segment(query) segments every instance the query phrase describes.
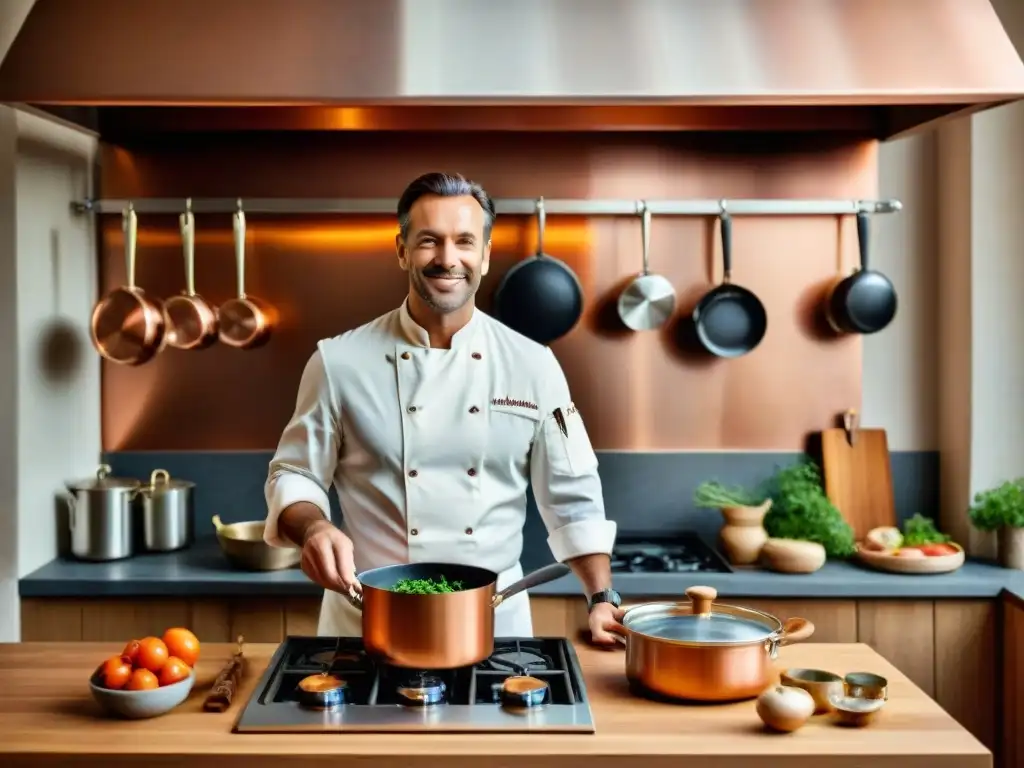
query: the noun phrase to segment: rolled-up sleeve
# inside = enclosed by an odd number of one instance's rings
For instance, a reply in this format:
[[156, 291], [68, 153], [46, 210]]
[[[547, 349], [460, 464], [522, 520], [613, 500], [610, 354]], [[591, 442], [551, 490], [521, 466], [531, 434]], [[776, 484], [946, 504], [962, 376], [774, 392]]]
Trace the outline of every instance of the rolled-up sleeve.
[[548, 545], [559, 563], [582, 555], [611, 553], [616, 534], [616, 523], [606, 519], [601, 481], [598, 472], [598, 462], [579, 412], [572, 402], [566, 378], [554, 354], [549, 350], [550, 359], [543, 368], [540, 386], [542, 419], [538, 426], [531, 454], [531, 484], [537, 505], [549, 534]]
[[279, 533], [278, 518], [285, 508], [298, 502], [308, 502], [318, 507], [327, 519], [331, 516], [328, 492], [334, 476], [341, 439], [340, 408], [325, 367], [320, 345], [307, 363], [300, 380], [294, 413], [283, 432], [274, 456], [271, 460], [265, 490], [268, 511], [263, 539], [272, 546], [290, 547], [295, 545]]

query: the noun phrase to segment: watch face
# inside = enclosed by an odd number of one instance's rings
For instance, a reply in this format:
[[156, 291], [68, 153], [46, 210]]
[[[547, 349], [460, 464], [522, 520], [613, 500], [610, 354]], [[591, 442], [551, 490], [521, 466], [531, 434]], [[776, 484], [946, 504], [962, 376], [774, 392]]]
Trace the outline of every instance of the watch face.
[[602, 602], [606, 602], [611, 604], [616, 607], [621, 606], [621, 596], [616, 590], [611, 589], [607, 590], [603, 590], [595, 594], [591, 600], [591, 607]]

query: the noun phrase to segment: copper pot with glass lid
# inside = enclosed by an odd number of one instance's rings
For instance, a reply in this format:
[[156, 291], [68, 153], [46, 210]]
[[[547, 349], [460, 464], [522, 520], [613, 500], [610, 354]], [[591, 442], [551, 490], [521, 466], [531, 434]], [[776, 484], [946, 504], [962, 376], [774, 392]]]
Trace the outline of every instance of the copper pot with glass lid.
[[631, 686], [639, 692], [673, 699], [712, 702], [735, 701], [757, 697], [771, 682], [773, 662], [780, 646], [806, 640], [814, 633], [813, 623], [801, 618], [790, 618], [785, 623], [770, 614], [742, 607], [716, 603], [717, 593], [712, 587], [696, 586], [685, 591], [689, 603], [662, 602], [637, 605], [627, 611], [622, 621], [626, 651], [626, 673]]

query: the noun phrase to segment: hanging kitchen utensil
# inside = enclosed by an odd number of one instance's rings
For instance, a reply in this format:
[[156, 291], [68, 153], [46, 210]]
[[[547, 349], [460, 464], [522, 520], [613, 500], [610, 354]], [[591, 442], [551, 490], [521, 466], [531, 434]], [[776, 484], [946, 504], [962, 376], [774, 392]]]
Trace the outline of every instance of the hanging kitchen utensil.
[[660, 327], [671, 317], [675, 310], [676, 296], [673, 286], [664, 276], [649, 273], [649, 260], [651, 213], [645, 201], [640, 201], [639, 206], [642, 225], [642, 252], [643, 270], [627, 287], [618, 298], [618, 313], [623, 323], [633, 331], [650, 330]]
[[183, 294], [169, 298], [164, 304], [164, 311], [167, 328], [165, 337], [168, 345], [180, 349], [189, 350], [204, 349], [213, 344], [218, 338], [218, 321], [216, 311], [195, 290], [194, 270], [195, 226], [191, 198], [186, 201], [186, 212], [179, 217], [185, 268], [186, 289]]
[[880, 527], [891, 527], [897, 525], [887, 434], [884, 429], [864, 429], [860, 427], [857, 411], [850, 409], [843, 416], [843, 426], [822, 430], [822, 473], [826, 495], [853, 529], [856, 540], [862, 540], [870, 530]]
[[[532, 572], [499, 592], [495, 590], [498, 574], [486, 569], [461, 564], [413, 563], [380, 567], [357, 574], [363, 592], [343, 595], [362, 613], [362, 635], [366, 651], [394, 666], [418, 669], [438, 670], [470, 666], [486, 659], [494, 652], [494, 609], [507, 599], [523, 591], [569, 574], [571, 569], [563, 563], [555, 563]], [[417, 594], [392, 591], [396, 584], [404, 579], [445, 581], [461, 585], [458, 591], [435, 594]]]
[[857, 215], [857, 227], [860, 263], [858, 269], [834, 285], [827, 298], [825, 312], [828, 323], [837, 333], [868, 334], [875, 333], [887, 327], [895, 317], [898, 303], [895, 289], [888, 277], [869, 268], [870, 224], [867, 212], [859, 211]]
[[237, 297], [228, 301], [219, 308], [218, 317], [219, 327], [218, 331], [220, 340], [230, 346], [243, 349], [252, 349], [265, 345], [269, 339], [277, 319], [275, 309], [263, 300], [247, 295], [245, 291], [245, 254], [246, 222], [240, 199], [233, 217], [233, 225], [238, 291]]
[[627, 610], [622, 620], [624, 636], [619, 639], [626, 645], [626, 674], [631, 686], [638, 692], [675, 699], [711, 702], [734, 701], [756, 697], [768, 686], [772, 678], [772, 663], [780, 646], [807, 640], [814, 632], [813, 623], [801, 618], [790, 618], [784, 623], [774, 616], [752, 609], [716, 603], [717, 591], [711, 587], [695, 586], [685, 590], [689, 603], [662, 602], [637, 605]]
[[495, 316], [508, 327], [541, 344], [547, 345], [568, 333], [579, 321], [583, 308], [583, 289], [575, 273], [564, 263], [546, 254], [543, 246], [546, 221], [544, 198], [539, 198], [536, 203], [538, 234], [536, 254], [516, 264], [504, 275], [495, 295], [494, 306]]
[[137, 241], [137, 217], [133, 207], [130, 203], [123, 215], [123, 226], [125, 245], [127, 284], [115, 290], [102, 299], [93, 310], [90, 326], [91, 335], [94, 346], [103, 357], [112, 362], [129, 365], [140, 365], [151, 359], [160, 349], [164, 339], [166, 325], [161, 305], [135, 284], [136, 249]]
[[732, 358], [741, 356], [751, 351], [759, 345], [765, 335], [767, 324], [766, 312], [763, 304], [753, 292], [731, 282], [732, 257], [731, 220], [723, 202], [719, 220], [720, 224], [723, 267], [722, 283], [705, 295], [693, 311], [693, 321], [696, 327], [697, 337], [707, 351], [719, 357]]

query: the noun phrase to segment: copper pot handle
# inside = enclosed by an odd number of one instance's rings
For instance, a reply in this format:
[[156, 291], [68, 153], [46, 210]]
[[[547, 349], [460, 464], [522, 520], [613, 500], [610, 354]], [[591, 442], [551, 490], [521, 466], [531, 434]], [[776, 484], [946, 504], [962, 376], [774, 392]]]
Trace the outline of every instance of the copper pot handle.
[[363, 601], [362, 594], [351, 588], [349, 591], [339, 593], [354, 607], [362, 613], [363, 607]]
[[778, 645], [782, 646], [805, 641], [811, 637], [815, 630], [813, 623], [808, 620], [796, 617], [792, 617], [784, 622], [782, 629], [778, 634]]
[[494, 595], [491, 601], [491, 607], [495, 608], [507, 599], [523, 591], [555, 580], [570, 573], [571, 568], [563, 563], [554, 563], [531, 572]]

